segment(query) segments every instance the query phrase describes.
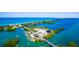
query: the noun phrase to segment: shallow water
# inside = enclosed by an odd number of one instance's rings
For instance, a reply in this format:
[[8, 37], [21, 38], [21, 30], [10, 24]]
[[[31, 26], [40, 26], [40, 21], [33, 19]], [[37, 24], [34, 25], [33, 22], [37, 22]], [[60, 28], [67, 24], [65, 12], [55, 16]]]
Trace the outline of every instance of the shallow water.
[[72, 27], [62, 32], [61, 32], [54, 36], [52, 42], [56, 45], [66, 46], [68, 42], [75, 42], [79, 47], [79, 23], [72, 26]]
[[0, 26], [6, 26], [10, 24], [22, 24], [30, 22], [36, 22], [44, 20], [55, 20], [57, 18], [0, 18]]
[[[29, 41], [26, 35], [24, 33], [23, 30], [21, 30], [21, 28], [16, 29], [16, 31], [13, 32], [6, 32], [5, 30], [4, 32], [0, 32], [0, 46], [2, 46], [2, 45], [7, 40], [11, 38], [15, 38], [17, 34], [19, 36], [19, 40], [21, 41], [19, 43], [17, 46], [19, 47], [32, 46], [34, 47], [34, 46], [47, 46], [47, 43], [45, 43], [43, 42], [38, 44], [38, 43], [33, 43], [33, 42]], [[35, 26], [43, 26], [43, 27], [48, 27], [50, 29], [53, 30], [53, 29], [57, 29], [62, 27], [66, 29], [64, 31], [65, 31], [71, 28], [74, 25], [79, 23], [79, 19], [77, 18], [72, 19], [72, 18], [64, 18], [59, 21], [55, 22], [54, 24], [39, 24]], [[56, 18], [0, 18], [0, 26], [6, 26], [10, 24], [16, 24], [16, 23], [21, 24], [21, 23], [26, 23], [26, 22], [36, 22], [36, 21], [42, 21], [42, 20], [56, 20]], [[63, 43], [62, 44], [65, 44], [66, 43], [66, 41], [64, 41], [65, 39], [62, 40], [60, 39], [60, 40], [52, 40], [55, 39], [53, 37], [51, 39], [49, 39], [50, 42], [55, 43], [57, 45], [57, 44], [60, 44], [63, 41]], [[56, 34], [55, 37], [57, 36], [57, 37], [60, 37], [61, 36], [60, 33]], [[77, 39], [78, 36], [78, 34], [76, 35], [77, 37], [74, 36], [74, 39]], [[69, 31], [68, 32], [71, 33], [70, 35], [73, 37], [73, 35], [71, 35], [72, 33]], [[74, 29], [75, 27], [73, 27]], [[78, 30], [77, 31], [79, 30], [77, 27]], [[60, 19], [60, 18], [59, 18]], [[75, 32], [76, 33], [76, 32]], [[78, 32], [77, 32], [78, 33]], [[64, 33], [65, 34], [65, 33]], [[66, 36], [65, 36], [66, 37]], [[58, 38], [59, 39], [59, 38]], [[69, 40], [69, 39], [68, 39]], [[71, 39], [72, 40], [72, 39]], [[56, 43], [55, 43], [56, 42]]]

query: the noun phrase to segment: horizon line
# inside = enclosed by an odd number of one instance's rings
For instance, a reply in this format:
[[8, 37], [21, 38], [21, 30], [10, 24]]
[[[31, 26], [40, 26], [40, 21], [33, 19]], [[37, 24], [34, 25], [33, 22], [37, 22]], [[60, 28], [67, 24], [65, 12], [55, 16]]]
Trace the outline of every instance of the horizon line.
[[79, 12], [0, 12], [0, 18], [79, 18]]

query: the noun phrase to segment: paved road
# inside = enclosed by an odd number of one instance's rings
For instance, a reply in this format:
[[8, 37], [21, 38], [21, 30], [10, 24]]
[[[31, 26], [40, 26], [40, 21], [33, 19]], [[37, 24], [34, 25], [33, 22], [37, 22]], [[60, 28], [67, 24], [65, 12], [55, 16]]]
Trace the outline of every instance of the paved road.
[[[45, 42], [49, 45], [53, 47], [56, 47], [54, 44], [45, 39], [44, 40], [41, 36], [41, 40]], [[23, 28], [28, 30], [32, 32], [33, 33], [34, 33], [31, 29], [25, 26], [22, 26]]]

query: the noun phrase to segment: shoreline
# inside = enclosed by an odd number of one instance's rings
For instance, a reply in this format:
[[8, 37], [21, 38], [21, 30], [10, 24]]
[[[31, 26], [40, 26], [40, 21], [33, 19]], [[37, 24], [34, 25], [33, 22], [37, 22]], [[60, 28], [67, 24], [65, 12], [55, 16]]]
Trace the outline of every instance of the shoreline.
[[14, 25], [19, 25], [31, 23], [32, 24], [33, 23], [37, 23], [45, 21], [54, 21], [52, 20], [42, 20], [38, 21], [28, 22], [16, 23], [10, 24], [12, 23], [8, 24], [1, 24], [0, 27], [6, 27], [11, 25], [16, 26]]

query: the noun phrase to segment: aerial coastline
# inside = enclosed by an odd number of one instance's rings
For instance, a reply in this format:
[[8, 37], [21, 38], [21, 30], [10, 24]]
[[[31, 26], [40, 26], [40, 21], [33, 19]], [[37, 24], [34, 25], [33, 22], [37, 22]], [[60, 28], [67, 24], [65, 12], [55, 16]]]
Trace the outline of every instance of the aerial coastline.
[[[56, 44], [58, 43], [54, 41], [54, 37], [56, 37], [56, 35], [64, 31], [65, 31], [70, 28], [74, 25], [79, 23], [79, 21], [76, 21], [71, 18], [58, 18], [60, 19], [56, 18], [55, 19], [53, 18], [34, 18], [26, 20], [28, 19], [26, 18], [27, 19], [23, 18], [25, 19], [20, 20], [22, 19], [19, 20], [18, 18], [17, 22], [15, 17], [12, 21], [10, 19], [10, 22], [8, 17], [8, 21], [5, 23], [9, 23], [8, 24], [4, 26], [0, 26], [0, 36], [1, 34], [0, 41], [1, 39], [0, 44], [0, 46], [11, 47], [41, 47], [39, 46], [48, 47], [56, 47], [60, 46], [60, 42], [59, 45]], [[69, 44], [69, 46], [76, 46], [74, 42], [69, 42], [71, 43], [66, 43], [66, 45]], [[61, 42], [62, 44], [63, 42], [64, 41]], [[59, 42], [62, 40], [58, 41]], [[13, 21], [14, 19], [14, 23]], [[23, 22], [21, 21], [23, 20]], [[18, 23], [19, 22], [21, 23]], [[4, 36], [6, 37], [3, 37]], [[1, 40], [2, 39], [4, 40]]]

